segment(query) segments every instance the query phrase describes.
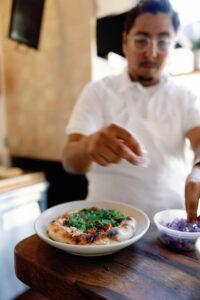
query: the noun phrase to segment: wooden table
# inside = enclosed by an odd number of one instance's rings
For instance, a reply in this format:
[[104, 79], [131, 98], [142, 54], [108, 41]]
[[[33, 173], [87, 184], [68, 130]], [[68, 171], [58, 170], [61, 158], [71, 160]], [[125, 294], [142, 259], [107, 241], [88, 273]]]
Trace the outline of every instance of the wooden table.
[[67, 299], [72, 300], [106, 299], [119, 300], [125, 300], [129, 299], [138, 300], [200, 300], [200, 263], [197, 259], [195, 252], [181, 252], [169, 250], [159, 241], [157, 231], [152, 225], [145, 236], [134, 244], [114, 254], [100, 257], [84, 257], [74, 256], [44, 243], [36, 234], [20, 242], [15, 248], [15, 262], [16, 274], [19, 279], [31, 287], [36, 289], [49, 298], [57, 300]]

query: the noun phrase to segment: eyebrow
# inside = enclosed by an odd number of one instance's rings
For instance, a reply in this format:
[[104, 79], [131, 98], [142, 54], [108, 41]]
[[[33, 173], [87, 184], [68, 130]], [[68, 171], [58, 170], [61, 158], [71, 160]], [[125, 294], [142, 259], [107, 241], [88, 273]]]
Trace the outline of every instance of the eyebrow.
[[160, 36], [168, 36], [169, 38], [170, 34], [169, 32], [161, 32], [157, 35]]
[[[139, 31], [134, 34], [136, 35], [143, 35], [148, 37], [151, 35], [146, 32], [140, 31]], [[166, 31], [167, 32], [160, 32], [156, 35], [160, 37], [161, 36], [168, 36], [169, 38], [170, 34], [170, 33]]]

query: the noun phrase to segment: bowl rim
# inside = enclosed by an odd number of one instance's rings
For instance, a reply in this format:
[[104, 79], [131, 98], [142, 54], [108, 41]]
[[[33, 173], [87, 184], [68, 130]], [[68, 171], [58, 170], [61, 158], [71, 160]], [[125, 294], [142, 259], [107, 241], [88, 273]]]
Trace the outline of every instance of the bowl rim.
[[200, 237], [198, 238], [197, 239], [195, 246], [196, 250], [200, 253]]
[[173, 212], [177, 212], [177, 211], [181, 212], [185, 212], [185, 210], [183, 209], [166, 209], [168, 210], [163, 210], [158, 212], [154, 215], [153, 220], [159, 231], [160, 231], [160, 229], [166, 232], [170, 235], [172, 235], [178, 237], [178, 238], [183, 237], [191, 239], [192, 238], [196, 238], [200, 237], [200, 232], [190, 232], [180, 231], [172, 229], [169, 228], [158, 222], [160, 221], [157, 220], [161, 213]]

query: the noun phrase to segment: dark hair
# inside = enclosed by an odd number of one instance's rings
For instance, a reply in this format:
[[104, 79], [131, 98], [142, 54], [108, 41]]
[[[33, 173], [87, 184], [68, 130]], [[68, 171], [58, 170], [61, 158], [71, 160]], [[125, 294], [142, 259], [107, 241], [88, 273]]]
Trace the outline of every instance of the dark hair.
[[175, 11], [169, 1], [170, 0], [141, 0], [138, 4], [127, 13], [124, 24], [124, 31], [128, 34], [134, 23], [137, 17], [144, 13], [149, 13], [156, 14], [160, 12], [163, 13], [170, 14], [172, 18], [172, 22], [174, 29], [176, 33], [180, 25], [180, 21], [178, 13]]

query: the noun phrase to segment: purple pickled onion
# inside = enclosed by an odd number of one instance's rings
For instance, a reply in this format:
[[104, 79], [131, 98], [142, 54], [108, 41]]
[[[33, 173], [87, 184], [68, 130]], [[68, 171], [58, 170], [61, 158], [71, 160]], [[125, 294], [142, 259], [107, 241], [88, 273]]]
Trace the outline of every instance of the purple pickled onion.
[[189, 220], [185, 219], [179, 219], [177, 218], [172, 221], [173, 222], [164, 223], [162, 224], [166, 227], [173, 230], [185, 232], [200, 232], [200, 221], [193, 222], [189, 222]]

